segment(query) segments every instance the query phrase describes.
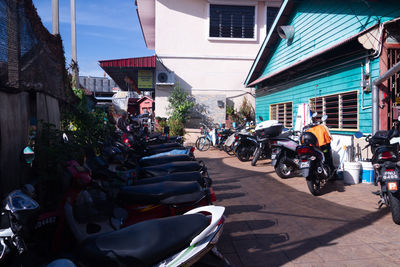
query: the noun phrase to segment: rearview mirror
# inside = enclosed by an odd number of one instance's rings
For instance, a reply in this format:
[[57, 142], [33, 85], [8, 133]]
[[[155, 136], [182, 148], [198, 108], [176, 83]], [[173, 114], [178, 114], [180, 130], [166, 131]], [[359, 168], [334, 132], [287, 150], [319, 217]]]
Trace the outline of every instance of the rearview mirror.
[[363, 133], [362, 132], [358, 132], [353, 135], [358, 139], [363, 137]]
[[328, 116], [327, 115], [323, 115], [321, 119], [322, 122], [325, 122], [327, 120]]
[[67, 137], [66, 133], [63, 133], [62, 137], [65, 143], [67, 143], [69, 140], [68, 135]]
[[262, 121], [263, 121], [263, 117], [261, 116], [259, 116], [259, 120]]
[[316, 112], [315, 111], [312, 115], [312, 119], [313, 118], [317, 117], [318, 113]]
[[24, 160], [26, 163], [31, 164], [33, 161], [35, 157], [35, 154], [33, 150], [28, 146], [23, 149], [23, 156]]

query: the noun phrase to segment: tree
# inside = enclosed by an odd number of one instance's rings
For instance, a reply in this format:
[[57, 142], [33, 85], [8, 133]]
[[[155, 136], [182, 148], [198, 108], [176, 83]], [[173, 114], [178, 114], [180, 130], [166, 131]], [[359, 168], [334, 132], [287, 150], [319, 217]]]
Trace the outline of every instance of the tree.
[[187, 118], [190, 111], [194, 106], [194, 102], [191, 99], [188, 92], [184, 91], [180, 86], [178, 83], [174, 88], [169, 97], [168, 97], [170, 113], [171, 114], [171, 118], [178, 119], [183, 123], [185, 123]]
[[168, 121], [168, 126], [170, 127], [170, 131], [171, 135], [177, 135], [184, 136], [184, 124], [189, 116], [188, 115], [191, 110], [194, 106], [194, 103], [190, 97], [189, 93], [184, 91], [177, 83], [168, 99], [169, 103], [169, 107], [171, 116]]
[[253, 107], [249, 101], [248, 101], [246, 97], [244, 97], [241, 105], [239, 110], [239, 114], [242, 118], [246, 118], [246, 120], [251, 121], [253, 121], [255, 116], [254, 108]]

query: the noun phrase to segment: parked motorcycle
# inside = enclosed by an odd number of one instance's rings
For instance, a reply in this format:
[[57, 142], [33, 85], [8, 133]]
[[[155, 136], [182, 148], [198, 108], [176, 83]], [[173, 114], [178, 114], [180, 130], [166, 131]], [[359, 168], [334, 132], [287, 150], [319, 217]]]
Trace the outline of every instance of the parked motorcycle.
[[[372, 155], [372, 162], [375, 172], [375, 178], [374, 183], [377, 187], [378, 183], [381, 189], [379, 193], [380, 199], [378, 203], [380, 208], [384, 205], [390, 207], [393, 221], [397, 224], [400, 224], [400, 178], [399, 155], [399, 143], [391, 144], [390, 140], [395, 137], [400, 137], [399, 128], [399, 121], [397, 121], [393, 130], [385, 131], [378, 131], [372, 136], [370, 135], [366, 137], [366, 140], [369, 144], [365, 147], [371, 147]], [[362, 133], [357, 133], [356, 137], [362, 136]]]
[[[225, 219], [224, 214], [225, 207], [207, 206], [188, 211], [185, 215], [147, 221], [118, 230], [92, 235], [82, 240], [70, 255], [74, 262], [79, 266], [175, 266], [190, 265], [198, 261], [206, 253], [211, 250], [223, 260], [226, 261], [220, 253], [216, 250], [215, 246], [222, 232]], [[39, 262], [35, 254], [36, 245], [30, 237], [39, 209], [38, 203], [31, 197], [29, 192], [17, 190], [10, 193], [7, 197], [1, 214], [0, 245], [0, 262], [5, 262], [9, 266], [38, 266]], [[60, 260], [50, 264], [49, 266], [74, 266], [70, 260]], [[207, 216], [202, 213], [212, 214]]]
[[283, 125], [277, 121], [273, 120], [263, 121], [263, 117], [259, 116], [261, 122], [257, 124], [255, 130], [257, 143], [257, 147], [255, 148], [251, 165], [255, 166], [259, 158], [265, 158], [269, 157], [271, 153], [271, 149], [269, 139], [272, 137], [278, 136], [282, 131]]
[[299, 138], [297, 134], [293, 131], [288, 131], [276, 137], [270, 139], [271, 151], [271, 163], [275, 170], [278, 176], [284, 179], [289, 178], [294, 176], [299, 169], [299, 158], [297, 154], [296, 149], [299, 144]]
[[[302, 133], [300, 138], [301, 144], [296, 150], [300, 160], [300, 169], [302, 176], [306, 178], [307, 185], [310, 192], [315, 196], [321, 195], [321, 188], [325, 185], [329, 178], [334, 177], [336, 170], [331, 168], [328, 163], [325, 159], [324, 153], [319, 146], [320, 139], [319, 141], [313, 133], [307, 131]], [[321, 131], [326, 131], [326, 127], [322, 125], [318, 124], [311, 124], [306, 128], [310, 129], [316, 127], [321, 127]], [[321, 118], [322, 122], [326, 121], [327, 116], [325, 115]], [[316, 117], [316, 113], [314, 113], [312, 117]]]
[[253, 135], [250, 133], [237, 133], [236, 136], [236, 141], [234, 144], [234, 150], [237, 157], [240, 161], [249, 161], [250, 159], [253, 155], [255, 151], [258, 146], [257, 138]]

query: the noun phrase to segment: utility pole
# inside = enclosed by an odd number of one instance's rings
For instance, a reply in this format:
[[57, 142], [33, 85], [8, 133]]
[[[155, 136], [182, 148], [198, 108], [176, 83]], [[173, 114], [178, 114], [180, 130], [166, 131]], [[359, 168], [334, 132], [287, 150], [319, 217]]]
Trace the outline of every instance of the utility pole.
[[59, 0], [52, 0], [52, 31], [53, 35], [59, 34]]
[[74, 82], [73, 86], [78, 89], [79, 81], [78, 65], [77, 58], [77, 48], [76, 43], [77, 45], [76, 38], [76, 17], [75, 0], [71, 0], [70, 2], [71, 8], [71, 31], [72, 51], [71, 63], [73, 74]]

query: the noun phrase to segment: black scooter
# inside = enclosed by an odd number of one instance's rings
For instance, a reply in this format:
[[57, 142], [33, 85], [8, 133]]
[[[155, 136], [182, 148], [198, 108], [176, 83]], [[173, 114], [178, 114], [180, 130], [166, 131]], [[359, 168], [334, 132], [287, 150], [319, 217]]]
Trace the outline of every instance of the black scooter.
[[249, 133], [244, 134], [242, 133], [237, 133], [236, 136], [236, 141], [234, 145], [234, 150], [237, 157], [240, 161], [249, 161], [258, 146], [257, 138]]
[[[315, 135], [310, 132], [303, 132], [300, 138], [301, 144], [296, 150], [300, 161], [299, 163], [300, 169], [302, 176], [306, 178], [308, 188], [312, 195], [317, 196], [321, 194], [321, 190], [322, 188], [330, 178], [334, 176], [336, 170], [332, 170], [328, 163], [325, 161], [325, 157], [323, 152], [317, 145], [318, 141]], [[311, 124], [305, 129], [309, 128], [308, 129], [316, 126], [319, 124]], [[326, 121], [327, 117], [328, 116], [324, 115], [321, 120], [322, 122]], [[315, 117], [317, 113], [313, 113], [313, 117]]]
[[[369, 143], [365, 148], [370, 147], [373, 154], [372, 158], [372, 162], [375, 172], [375, 178], [374, 183], [377, 187], [378, 183], [382, 189], [375, 194], [379, 194], [380, 198], [378, 203], [380, 208], [384, 205], [389, 206], [392, 214], [392, 219], [396, 224], [400, 224], [400, 180], [399, 143], [391, 144], [390, 140], [395, 137], [400, 137], [399, 127], [400, 123], [398, 120], [395, 125], [394, 129], [387, 131], [378, 131], [372, 136], [370, 135], [366, 137], [366, 141]], [[356, 133], [356, 138], [362, 136], [362, 133]]]

